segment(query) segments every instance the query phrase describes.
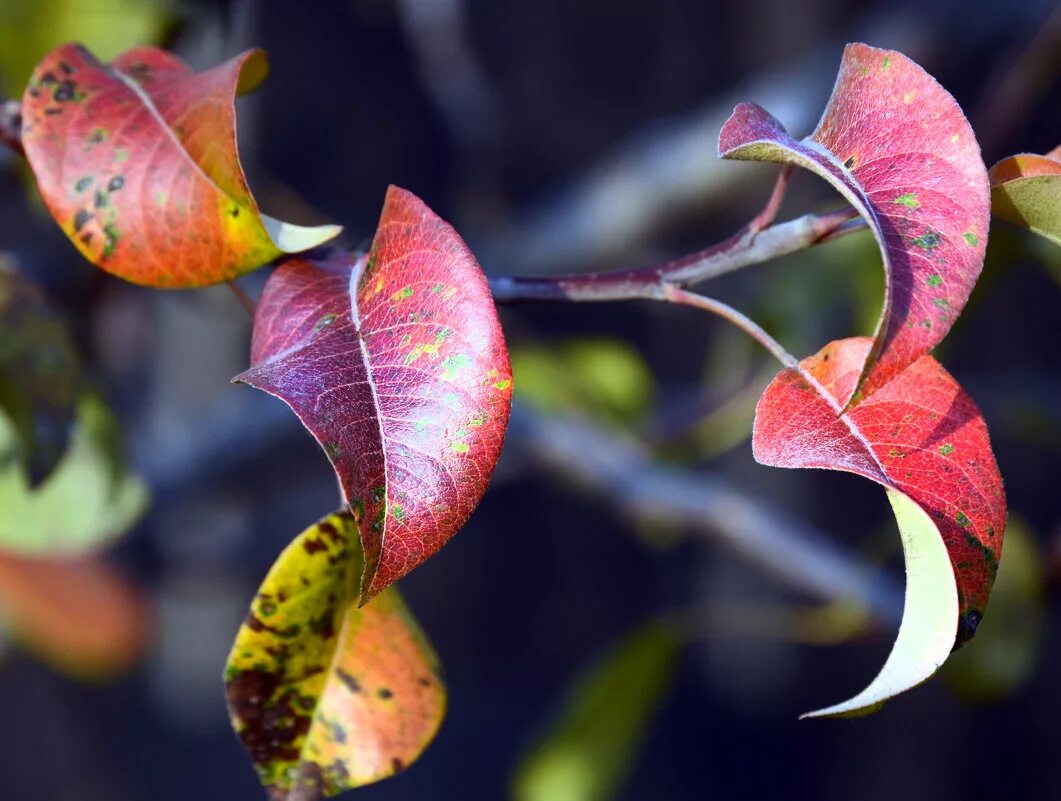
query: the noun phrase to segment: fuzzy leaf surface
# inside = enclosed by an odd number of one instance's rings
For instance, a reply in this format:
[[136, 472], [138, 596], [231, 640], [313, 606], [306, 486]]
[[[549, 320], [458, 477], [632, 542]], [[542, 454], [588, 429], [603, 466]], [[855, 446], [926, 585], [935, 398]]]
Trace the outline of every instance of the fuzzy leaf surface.
[[434, 554], [463, 525], [484, 493], [499, 455], [510, 410], [512, 385], [509, 359], [488, 284], [472, 254], [454, 230], [411, 193], [391, 187], [370, 252], [359, 257], [339, 252], [320, 260], [290, 259], [271, 275], [256, 312], [250, 369], [236, 378], [284, 400], [321, 445], [337, 472], [346, 500], [358, 522], [365, 558], [361, 598], [369, 599]]
[[900, 53], [852, 43], [846, 47], [834, 91], [816, 130], [806, 139], [796, 141], [772, 115], [752, 102], [739, 104], [720, 132], [719, 155], [724, 158], [791, 163], [813, 171], [833, 185], [867, 221], [881, 249], [886, 277], [884, 306], [853, 402], [876, 391], [941, 341], [965, 305], [983, 265], [989, 222], [989, 184], [974, 133], [957, 103], [928, 73]]
[[985, 424], [973, 401], [933, 357], [925, 355], [868, 398], [841, 414], [853, 391], [872, 344], [866, 337], [835, 341], [794, 368], [782, 370], [770, 385], [757, 406], [752, 448], [757, 462], [774, 467], [836, 469], [864, 476], [885, 486], [900, 526], [907, 569], [906, 601], [900, 634], [883, 671], [869, 688], [850, 702], [821, 711], [820, 715], [862, 711], [930, 677], [952, 649], [972, 637], [983, 616], [998, 567], [1006, 518], [1006, 500]]
[[70, 44], [57, 48], [38, 65], [24, 93], [22, 142], [46, 206], [75, 246], [92, 263], [133, 283], [170, 288], [196, 287], [222, 282], [257, 268], [282, 255], [315, 247], [339, 233], [337, 226], [299, 227], [261, 215], [248, 187], [237, 152], [234, 98], [257, 87], [269, 71], [263, 51], [250, 50], [211, 70], [196, 74], [176, 56], [147, 46], [127, 51], [105, 66], [82, 46]]
[[225, 671], [226, 691], [232, 722], [273, 801], [312, 801], [391, 776], [413, 762], [433, 738], [445, 713], [446, 696], [436, 656], [394, 588], [389, 588], [361, 609], [357, 603], [357, 582], [362, 562], [356, 523], [346, 512], [328, 516], [301, 533], [283, 552], [264, 581], [237, 636]]

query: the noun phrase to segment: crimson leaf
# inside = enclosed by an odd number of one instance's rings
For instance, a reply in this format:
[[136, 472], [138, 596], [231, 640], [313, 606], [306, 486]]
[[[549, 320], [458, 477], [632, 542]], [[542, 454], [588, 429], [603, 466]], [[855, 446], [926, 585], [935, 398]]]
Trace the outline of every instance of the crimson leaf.
[[882, 250], [886, 279], [884, 308], [852, 402], [879, 389], [941, 341], [964, 306], [982, 268], [989, 222], [989, 185], [976, 139], [958, 104], [928, 73], [900, 53], [853, 43], [846, 48], [832, 97], [816, 130], [807, 138], [797, 142], [772, 115], [753, 103], [741, 103], [720, 131], [719, 156], [726, 158], [793, 163], [813, 171], [831, 183], [866, 218]]
[[972, 637], [982, 618], [998, 566], [1006, 518], [1006, 500], [985, 424], [973, 401], [932, 356], [923, 356], [866, 400], [841, 413], [853, 392], [872, 343], [867, 337], [835, 341], [794, 368], [785, 368], [770, 384], [757, 406], [752, 448], [758, 462], [776, 467], [836, 469], [864, 476], [886, 487], [902, 530], [907, 569], [907, 594], [902, 627], [891, 656], [875, 682], [852, 701], [822, 711], [823, 715], [863, 710], [924, 680], [938, 668], [952, 648]]
[[474, 258], [456, 232], [409, 192], [393, 187], [388, 192], [374, 241], [367, 255], [335, 254], [319, 260], [291, 259], [282, 264], [268, 281], [255, 318], [251, 368], [236, 378], [285, 400], [322, 446], [335, 469], [359, 528], [365, 556], [361, 600], [362, 604], [435, 553], [465, 522], [484, 492], [500, 452], [511, 404], [511, 367], [496, 312], [485, 278]]

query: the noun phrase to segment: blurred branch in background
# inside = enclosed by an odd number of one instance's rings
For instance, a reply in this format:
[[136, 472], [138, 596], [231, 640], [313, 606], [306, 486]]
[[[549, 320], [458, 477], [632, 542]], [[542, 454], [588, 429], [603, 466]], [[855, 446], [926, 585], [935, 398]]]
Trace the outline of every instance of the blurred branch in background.
[[[571, 180], [569, 186], [502, 230], [484, 236], [472, 245], [487, 269], [546, 274], [586, 264], [606, 262], [620, 257], [690, 209], [709, 201], [736, 202], [746, 191], [759, 189], [757, 182], [748, 180], [748, 173], [716, 158], [718, 132], [738, 102], [749, 99], [769, 109], [790, 131], [809, 132], [814, 126], [834, 74], [840, 46], [830, 42], [784, 68], [758, 76], [686, 117], [633, 134], [616, 151]], [[905, 54], [920, 62], [930, 48], [929, 32], [906, 14], [897, 12], [884, 19], [866, 19], [855, 33], [855, 38], [868, 37], [883, 48], [900, 41]]]
[[522, 405], [515, 405], [510, 426], [509, 445], [518, 452], [526, 452], [542, 466], [608, 500], [627, 513], [684, 525], [715, 539], [788, 586], [824, 600], [848, 599], [855, 600], [881, 622], [889, 624], [899, 621], [902, 606], [901, 591], [883, 573], [851, 555], [808, 526], [787, 517], [762, 500], [748, 497], [716, 474], [686, 471], [653, 462], [647, 451], [631, 438], [598, 427], [588, 420], [542, 415]]

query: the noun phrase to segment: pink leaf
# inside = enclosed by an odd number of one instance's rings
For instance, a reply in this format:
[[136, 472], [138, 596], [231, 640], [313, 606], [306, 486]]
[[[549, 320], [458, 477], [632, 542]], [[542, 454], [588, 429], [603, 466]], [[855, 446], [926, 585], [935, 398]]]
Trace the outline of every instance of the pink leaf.
[[901, 53], [855, 44], [847, 45], [832, 96], [817, 129], [806, 139], [795, 141], [775, 118], [754, 103], [739, 104], [720, 132], [719, 155], [725, 158], [793, 163], [813, 171], [831, 183], [866, 218], [882, 250], [886, 279], [884, 308], [855, 393], [843, 402], [853, 403], [877, 390], [940, 343], [963, 308], [981, 270], [988, 231], [990, 198], [987, 176], [973, 132], [957, 103], [930, 75]]
[[[946, 578], [957, 587], [956, 617], [944, 622], [944, 653], [972, 637], [984, 613], [999, 562], [1006, 517], [1006, 499], [984, 421], [972, 400], [934, 358], [924, 355], [867, 399], [841, 414], [843, 402], [851, 395], [872, 343], [868, 338], [839, 339], [800, 363], [800, 369], [783, 369], [766, 390], [757, 407], [752, 449], [758, 462], [776, 467], [837, 469], [865, 476], [914, 503], [931, 521], [928, 536], [942, 539], [953, 573]], [[906, 619], [913, 615], [908, 588]], [[908, 577], [913, 557], [907, 548]], [[933, 663], [927, 669], [929, 673], [940, 665]]]

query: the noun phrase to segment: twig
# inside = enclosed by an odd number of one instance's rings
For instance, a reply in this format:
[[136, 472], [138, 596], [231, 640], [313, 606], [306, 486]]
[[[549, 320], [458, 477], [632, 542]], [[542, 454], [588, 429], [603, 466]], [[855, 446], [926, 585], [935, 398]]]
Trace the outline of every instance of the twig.
[[225, 283], [230, 290], [253, 321], [256, 313], [256, 303], [237, 282], [234, 280]]
[[749, 335], [765, 348], [787, 368], [798, 368], [798, 360], [786, 350], [760, 326], [741, 312], [719, 301], [669, 285], [665, 289], [665, 299], [672, 302], [705, 310], [728, 321]]
[[853, 599], [881, 623], [892, 624], [900, 620], [903, 593], [885, 574], [827, 540], [822, 534], [776, 510], [760, 498], [750, 498], [716, 475], [696, 474], [654, 462], [640, 444], [616, 432], [606, 431], [587, 420], [545, 416], [517, 403], [513, 410], [510, 439], [543, 465], [612, 502], [628, 512], [683, 525], [714, 538], [787, 585], [821, 599]]
[[661, 265], [633, 270], [541, 277], [497, 276], [489, 280], [495, 301], [505, 303], [535, 301], [599, 302], [644, 299], [664, 300], [668, 286], [684, 287], [708, 280], [749, 265], [774, 259], [865, 228], [864, 221], [851, 219], [855, 213], [851, 208], [825, 215], [808, 215], [756, 231], [752, 225], [763, 216], [763, 212], [734, 236], [704, 250]]

